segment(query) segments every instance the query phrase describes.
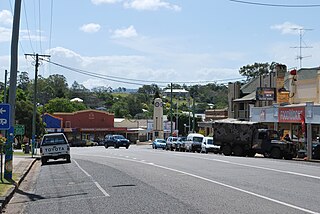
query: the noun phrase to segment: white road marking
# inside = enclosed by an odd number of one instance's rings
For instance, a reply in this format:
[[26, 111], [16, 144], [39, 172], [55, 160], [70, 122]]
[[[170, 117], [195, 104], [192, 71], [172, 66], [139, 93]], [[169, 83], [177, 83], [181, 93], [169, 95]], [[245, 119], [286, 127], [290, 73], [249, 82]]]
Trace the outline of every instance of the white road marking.
[[106, 197], [110, 197], [110, 195], [101, 187], [99, 183], [94, 180], [92, 176], [81, 167], [77, 162], [78, 161], [73, 160], [76, 165], [77, 165], [79, 169], [85, 173], [88, 177], [90, 177], [93, 182], [97, 187]]
[[[259, 169], [271, 171], [288, 174], [305, 177], [316, 179], [320, 180], [320, 178], [319, 176], [315, 176], [301, 173], [289, 171], [283, 170], [274, 169], [266, 167], [256, 166], [247, 164], [243, 164], [229, 161], [215, 159], [199, 157], [192, 156], [188, 155], [184, 155], [185, 156], [191, 157], [199, 159], [214, 161], [219, 162], [235, 165], [242, 166], [246, 167]], [[176, 154], [174, 155], [178, 156], [182, 156], [182, 155]]]
[[241, 192], [257, 197], [263, 199], [282, 205], [288, 207], [298, 210], [308, 213], [313, 214], [320, 214], [319, 212], [312, 211], [302, 207], [297, 206], [275, 199], [265, 196], [249, 191], [236, 187], [226, 184], [216, 181], [200, 176], [190, 173], [175, 169], [155, 164], [145, 163], [147, 162], [138, 161], [130, 159], [115, 157], [108, 156], [94, 155], [76, 154], [76, 155], [93, 157], [91, 156], [106, 158], [116, 159], [129, 161], [149, 165], [160, 168], [179, 173], [193, 177], [199, 179], [212, 183], [228, 188]]

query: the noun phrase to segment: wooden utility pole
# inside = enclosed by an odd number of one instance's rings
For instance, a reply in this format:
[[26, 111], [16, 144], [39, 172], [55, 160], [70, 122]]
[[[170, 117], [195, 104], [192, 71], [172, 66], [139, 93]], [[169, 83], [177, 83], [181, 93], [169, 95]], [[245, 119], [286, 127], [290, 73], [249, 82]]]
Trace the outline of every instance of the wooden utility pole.
[[36, 135], [36, 121], [37, 103], [37, 83], [38, 73], [39, 61], [39, 57], [50, 57], [50, 55], [46, 55], [32, 54], [25, 54], [26, 57], [29, 56], [35, 57], [35, 74], [34, 87], [34, 91], [33, 108], [32, 126], [32, 158], [34, 154], [35, 143]]

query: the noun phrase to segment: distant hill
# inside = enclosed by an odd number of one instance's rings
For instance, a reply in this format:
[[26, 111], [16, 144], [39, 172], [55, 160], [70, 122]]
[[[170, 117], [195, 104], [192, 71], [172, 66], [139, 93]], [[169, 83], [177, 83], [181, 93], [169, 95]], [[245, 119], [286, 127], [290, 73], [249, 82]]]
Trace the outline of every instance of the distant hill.
[[130, 94], [133, 93], [137, 93], [138, 89], [125, 89], [125, 92], [122, 88], [121, 90], [119, 89], [115, 89], [111, 92], [116, 93], [126, 93]]

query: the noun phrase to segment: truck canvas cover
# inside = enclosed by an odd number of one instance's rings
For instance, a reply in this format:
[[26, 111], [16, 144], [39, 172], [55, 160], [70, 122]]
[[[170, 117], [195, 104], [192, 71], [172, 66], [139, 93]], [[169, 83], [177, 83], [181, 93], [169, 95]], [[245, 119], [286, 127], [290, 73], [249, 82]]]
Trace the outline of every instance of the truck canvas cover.
[[237, 141], [238, 143], [245, 142], [252, 142], [253, 134], [254, 136], [255, 131], [259, 128], [260, 124], [253, 122], [234, 120], [236, 119], [227, 119], [223, 120], [219, 120], [217, 121], [213, 124], [214, 132], [214, 138], [217, 143], [220, 142], [232, 142], [236, 143]]

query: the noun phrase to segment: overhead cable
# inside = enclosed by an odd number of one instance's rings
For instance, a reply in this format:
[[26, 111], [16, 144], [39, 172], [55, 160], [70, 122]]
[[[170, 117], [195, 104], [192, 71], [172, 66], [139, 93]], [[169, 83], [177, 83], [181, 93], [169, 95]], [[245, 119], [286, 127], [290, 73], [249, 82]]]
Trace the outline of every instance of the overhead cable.
[[320, 7], [320, 4], [277, 4], [265, 3], [249, 1], [235, 0], [230, 0], [228, 1], [234, 2], [246, 4], [256, 5], [261, 6], [278, 7], [282, 7], [295, 8], [305, 8]]
[[[168, 84], [170, 82], [166, 81], [152, 80], [148, 80], [136, 79], [119, 77], [115, 76], [107, 75], [100, 74], [80, 69], [74, 68], [67, 66], [48, 60], [44, 59], [44, 61], [63, 68], [76, 72], [86, 75], [95, 77], [105, 79], [112, 81], [121, 82], [130, 84], [145, 85], [141, 83]], [[245, 78], [241, 77], [239, 78], [235, 78], [216, 80], [209, 80], [191, 81], [187, 81], [171, 82], [171, 83], [176, 84], [194, 84], [207, 83], [218, 82], [222, 84], [226, 82], [238, 80], [242, 80]], [[128, 82], [128, 81], [132, 81], [133, 82]]]

